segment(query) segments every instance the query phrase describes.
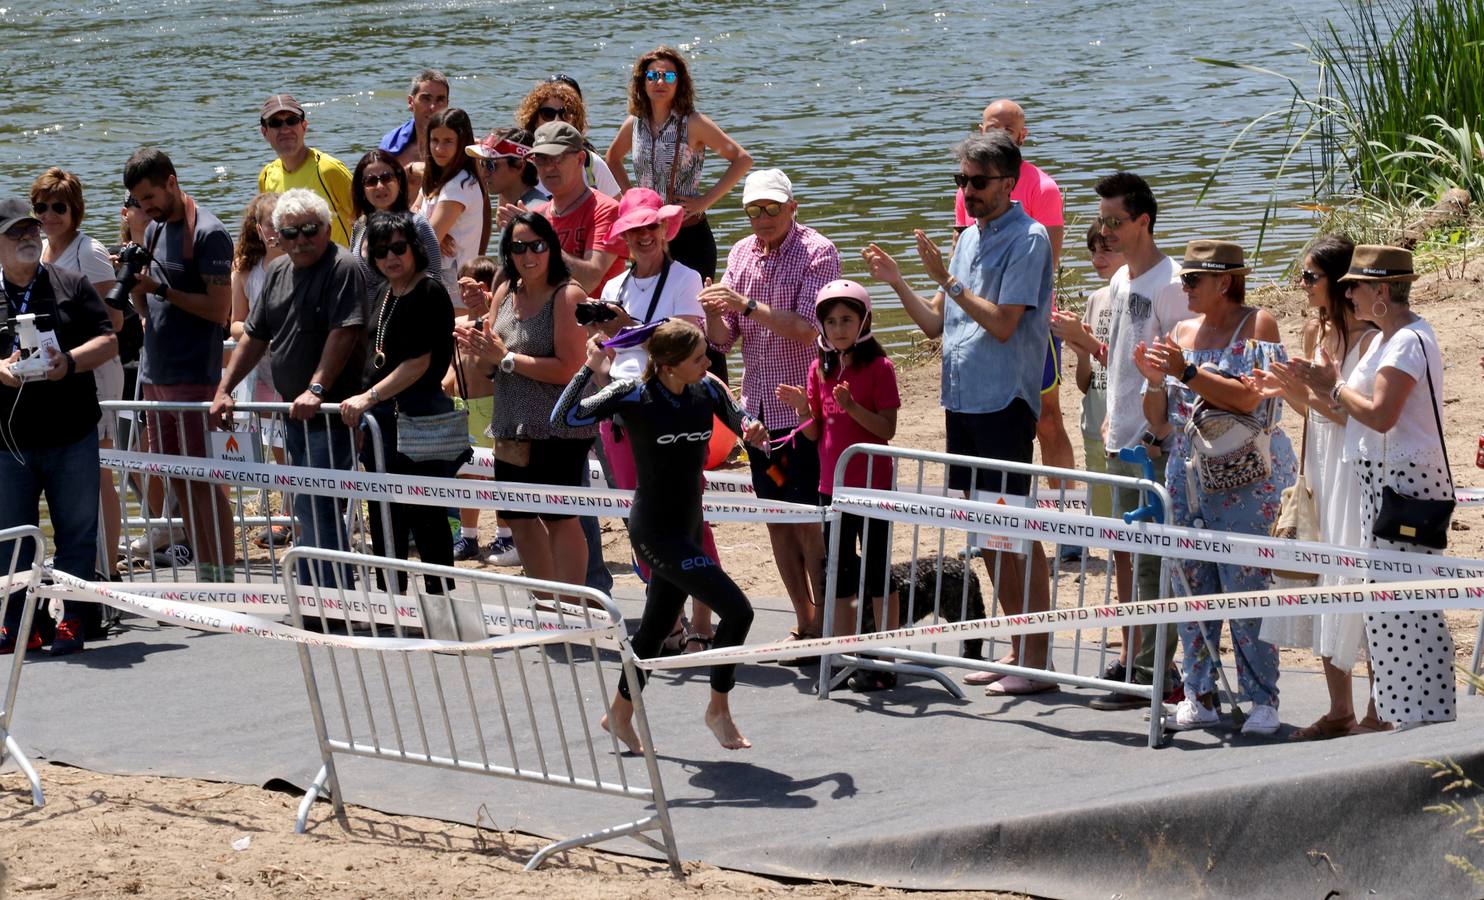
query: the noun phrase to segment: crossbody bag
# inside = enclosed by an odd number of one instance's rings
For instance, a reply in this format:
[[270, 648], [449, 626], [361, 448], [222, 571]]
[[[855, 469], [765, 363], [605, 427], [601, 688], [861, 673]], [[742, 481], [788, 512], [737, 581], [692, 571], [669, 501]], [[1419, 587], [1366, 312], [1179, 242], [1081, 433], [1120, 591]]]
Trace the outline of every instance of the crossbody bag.
[[[1410, 497], [1399, 492], [1387, 484], [1383, 484], [1381, 502], [1371, 533], [1376, 537], [1397, 542], [1414, 544], [1432, 549], [1441, 550], [1446, 548], [1449, 524], [1456, 505], [1456, 498], [1426, 499]], [[1431, 404], [1451, 490], [1454, 484], [1443, 431], [1436, 391], [1431, 377], [1430, 364], [1422, 337], [1414, 331], [1423, 349]], [[1384, 473], [1387, 469], [1386, 452], [1383, 441], [1382, 467]]]

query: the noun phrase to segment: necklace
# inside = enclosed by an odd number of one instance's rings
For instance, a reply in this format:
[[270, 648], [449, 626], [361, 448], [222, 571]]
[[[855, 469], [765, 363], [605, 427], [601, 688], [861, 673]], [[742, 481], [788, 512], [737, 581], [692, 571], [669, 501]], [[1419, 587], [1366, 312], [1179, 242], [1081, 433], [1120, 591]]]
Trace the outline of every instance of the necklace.
[[386, 360], [384, 349], [385, 332], [386, 326], [395, 310], [395, 306], [400, 299], [400, 295], [393, 293], [390, 283], [388, 285], [388, 298], [383, 304], [378, 316], [373, 359], [373, 368], [380, 369], [385, 366]]

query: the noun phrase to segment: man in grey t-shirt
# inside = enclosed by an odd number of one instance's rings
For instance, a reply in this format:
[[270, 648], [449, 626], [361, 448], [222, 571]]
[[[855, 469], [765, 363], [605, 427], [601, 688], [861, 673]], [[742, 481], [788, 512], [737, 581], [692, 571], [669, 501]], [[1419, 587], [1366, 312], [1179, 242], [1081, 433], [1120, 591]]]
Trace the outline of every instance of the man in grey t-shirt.
[[[330, 241], [332, 216], [329, 206], [319, 195], [304, 189], [292, 189], [280, 195], [272, 220], [288, 253], [269, 266], [263, 287], [244, 324], [245, 335], [221, 380], [212, 407], [212, 416], [230, 423], [234, 404], [231, 391], [268, 351], [276, 389], [292, 403], [284, 446], [292, 465], [350, 470], [354, 462], [353, 434], [337, 418], [319, 414], [322, 402], [337, 402], [358, 391], [365, 362], [368, 313], [363, 275], [348, 251]], [[332, 499], [302, 493], [294, 495], [294, 515], [300, 531], [297, 545], [330, 549], [346, 549], [342, 504]], [[319, 569], [319, 584], [336, 584], [337, 575], [327, 567]], [[301, 567], [300, 578], [308, 578], [307, 567]]]

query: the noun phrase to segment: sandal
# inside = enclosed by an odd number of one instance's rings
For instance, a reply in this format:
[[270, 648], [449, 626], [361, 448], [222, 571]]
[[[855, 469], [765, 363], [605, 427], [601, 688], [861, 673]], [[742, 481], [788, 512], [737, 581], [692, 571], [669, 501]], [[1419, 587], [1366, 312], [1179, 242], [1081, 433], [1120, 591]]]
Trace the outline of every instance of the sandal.
[[858, 670], [849, 678], [849, 685], [852, 691], [866, 693], [895, 688], [897, 684], [897, 677], [895, 673], [872, 670]]
[[1326, 715], [1321, 717], [1309, 725], [1294, 731], [1289, 737], [1289, 741], [1301, 741], [1326, 740], [1350, 735], [1357, 726], [1357, 722], [1352, 715], [1342, 719], [1333, 719]]
[[688, 632], [688, 621], [682, 616], [677, 622], [674, 628], [660, 645], [660, 656], [671, 656], [680, 654], [683, 650]]
[[988, 696], [1016, 696], [1055, 692], [1059, 690], [1059, 684], [1052, 682], [1033, 681], [1021, 676], [1010, 675], [1003, 678], [988, 686], [985, 691]]
[[[712, 648], [714, 644], [715, 638], [714, 634], [708, 634], [690, 633], [684, 638], [682, 653], [687, 654], [698, 652], [703, 652]], [[694, 650], [690, 649], [692, 644], [698, 644], [700, 649]]]
[[1393, 725], [1375, 718], [1365, 717], [1358, 722], [1348, 731], [1348, 735], [1359, 735], [1389, 732], [1393, 730]]
[[[781, 659], [777, 661], [780, 666], [803, 667], [818, 664], [820, 658], [816, 656], [808, 656], [785, 659]], [[796, 628], [789, 630], [788, 636], [782, 643], [786, 643], [816, 639], [821, 635], [809, 633]]]

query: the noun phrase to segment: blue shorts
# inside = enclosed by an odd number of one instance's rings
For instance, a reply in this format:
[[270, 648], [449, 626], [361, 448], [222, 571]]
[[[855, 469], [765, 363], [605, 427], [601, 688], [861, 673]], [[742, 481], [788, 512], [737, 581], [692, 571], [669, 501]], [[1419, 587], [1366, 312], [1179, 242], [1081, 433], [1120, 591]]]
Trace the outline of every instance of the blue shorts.
[[1044, 365], [1041, 392], [1044, 395], [1057, 389], [1061, 382], [1062, 345], [1059, 338], [1052, 336], [1048, 338], [1048, 350]]

